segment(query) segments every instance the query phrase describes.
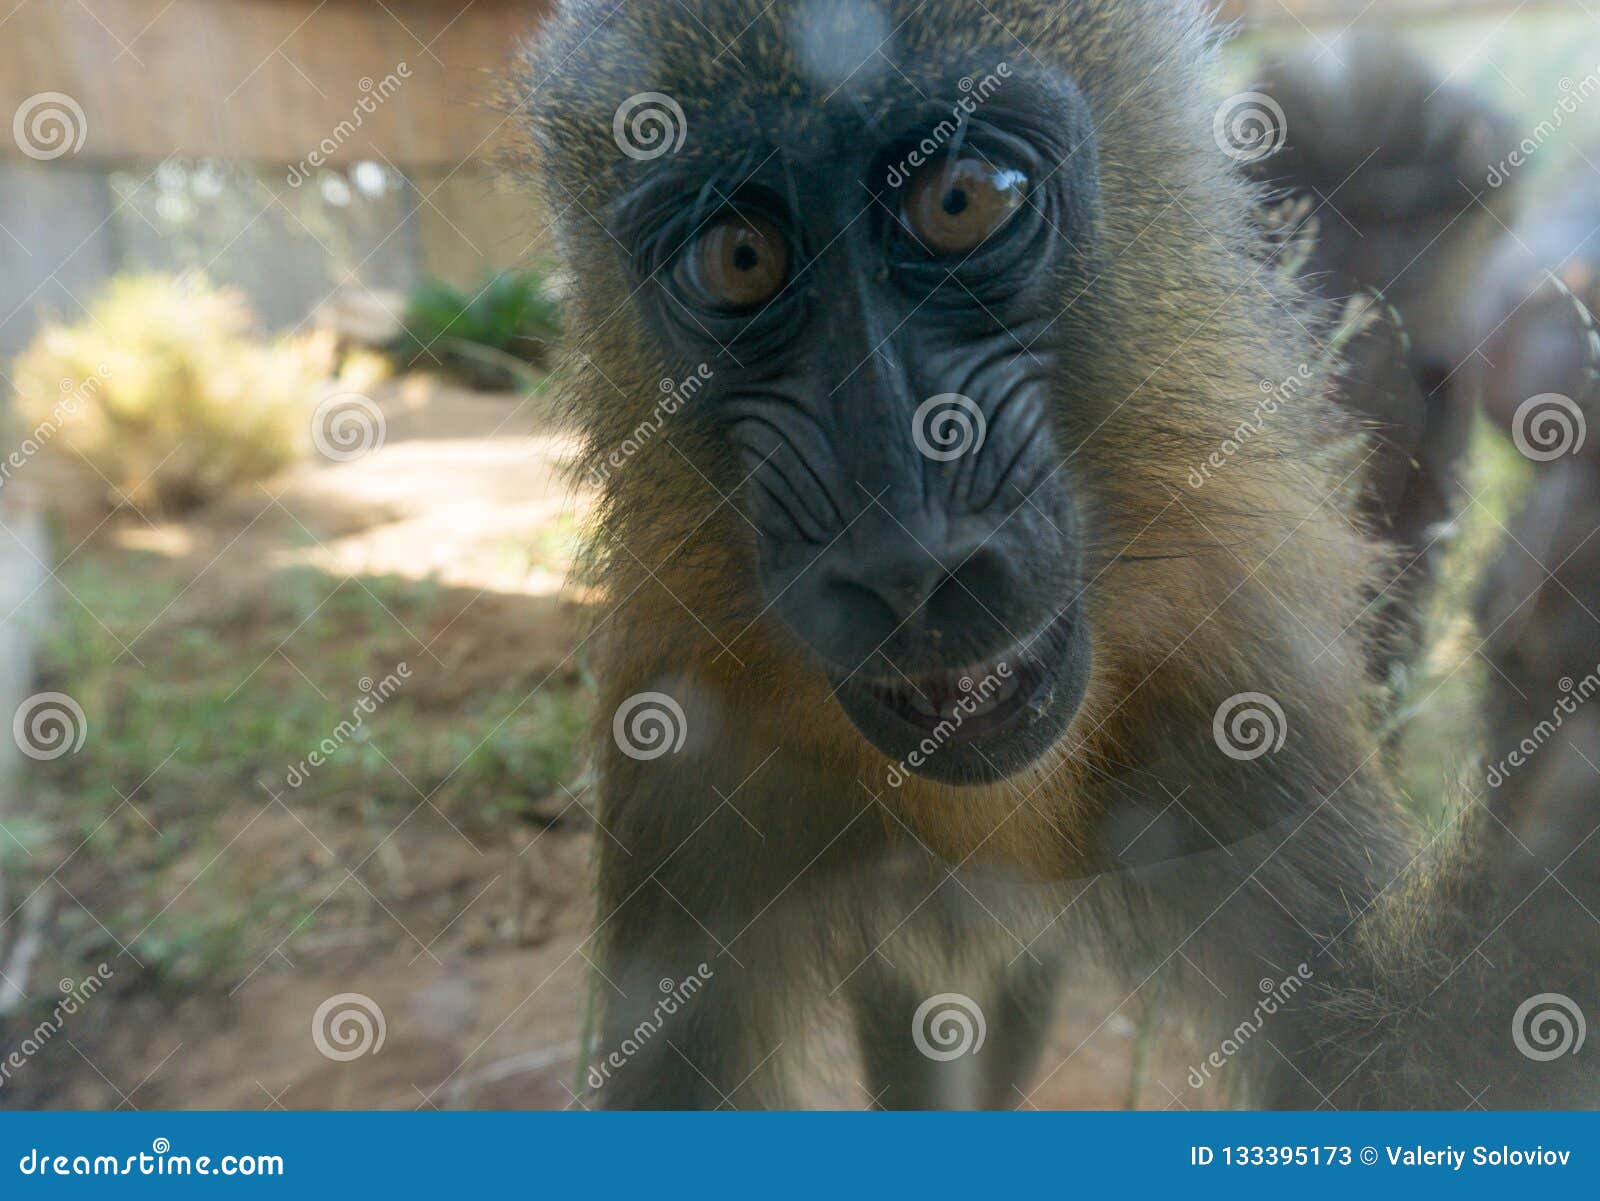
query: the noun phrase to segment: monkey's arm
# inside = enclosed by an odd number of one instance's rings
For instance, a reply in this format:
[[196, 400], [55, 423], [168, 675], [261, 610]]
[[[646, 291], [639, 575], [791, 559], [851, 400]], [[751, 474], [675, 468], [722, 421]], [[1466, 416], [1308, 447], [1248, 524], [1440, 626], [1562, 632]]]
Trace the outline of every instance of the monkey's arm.
[[[783, 1041], [769, 993], [786, 988], [771, 930], [784, 910], [761, 913], [748, 872], [763, 861], [762, 838], [723, 797], [733, 794], [738, 782], [701, 777], [668, 763], [626, 763], [611, 770], [600, 818], [608, 833], [600, 854], [600, 907], [596, 937], [600, 952], [597, 974], [603, 1019], [586, 1078], [595, 1104], [612, 1109], [693, 1109], [746, 1108], [778, 1097], [777, 1070], [758, 1073]], [[756, 924], [767, 941], [749, 936]]]
[[[705, 690], [676, 675], [668, 687], [682, 699], [686, 735], [680, 751], [640, 760], [609, 746], [602, 773], [597, 982], [605, 1018], [590, 1057], [594, 1102], [607, 1108], [740, 1109], [786, 1106], [790, 1101], [784, 1063], [794, 1010], [813, 1000], [828, 936], [860, 918], [853, 890], [863, 882], [862, 848], [882, 840], [882, 821], [812, 765], [747, 730], [735, 710], [712, 702]], [[691, 996], [672, 1004], [680, 983], [696, 975]]]
[[1294, 1068], [1327, 1102], [1341, 1108], [1590, 1107], [1600, 1102], [1600, 1076], [1592, 1056], [1576, 1054], [1600, 989], [1600, 871], [1600, 807], [1588, 805], [1569, 856], [1551, 871], [1513, 870], [1533, 855], [1475, 801], [1456, 831], [1447, 832], [1419, 855], [1346, 929], [1336, 933], [1319, 956], [1325, 967], [1317, 986], [1306, 993], [1306, 1043], [1292, 1056]]

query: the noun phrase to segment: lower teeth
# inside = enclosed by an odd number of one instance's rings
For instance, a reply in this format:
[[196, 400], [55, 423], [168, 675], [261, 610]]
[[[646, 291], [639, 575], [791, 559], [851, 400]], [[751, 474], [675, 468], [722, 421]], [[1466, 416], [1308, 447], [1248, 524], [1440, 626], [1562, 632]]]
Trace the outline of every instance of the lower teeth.
[[[976, 671], [962, 674], [967, 688], [948, 691], [939, 685], [945, 682], [938, 678], [900, 688], [881, 688], [880, 697], [909, 716], [913, 715], [931, 722], [954, 721], [989, 716], [1017, 698], [1023, 684], [1021, 673], [1015, 669], [1003, 677], [997, 675], [998, 667], [994, 667], [980, 677]], [[1036, 715], [1049, 704], [1049, 696], [1030, 697], [1026, 706]]]

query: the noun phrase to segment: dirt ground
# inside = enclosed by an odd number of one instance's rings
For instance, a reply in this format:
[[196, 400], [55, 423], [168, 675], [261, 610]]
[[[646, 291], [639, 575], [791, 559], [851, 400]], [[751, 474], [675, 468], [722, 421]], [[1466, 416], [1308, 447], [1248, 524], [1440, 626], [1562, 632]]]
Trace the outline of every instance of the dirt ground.
[[[352, 463], [306, 463], [270, 486], [176, 522], [121, 514], [88, 534], [62, 529], [62, 616], [110, 637], [91, 679], [45, 679], [80, 698], [112, 747], [78, 776], [45, 775], [27, 805], [72, 813], [34, 812], [43, 830], [20, 874], [32, 891], [20, 900], [64, 933], [33, 971], [31, 1008], [0, 1022], [0, 1046], [18, 1046], [62, 985], [85, 979], [100, 956], [112, 980], [0, 1085], [0, 1106], [96, 1108], [561, 1108], [581, 1105], [579, 1053], [590, 995], [588, 867], [594, 834], [585, 806], [593, 799], [581, 757], [508, 790], [498, 760], [481, 770], [469, 748], [563, 712], [538, 708], [549, 695], [580, 709], [588, 702], [576, 622], [582, 599], [564, 585], [575, 513], [584, 505], [557, 472], [568, 444], [542, 430], [537, 407], [411, 379], [380, 394], [388, 431], [382, 448]], [[1038, 1108], [1181, 1105], [1185, 1059], [1169, 1030], [1140, 1032], [1109, 982], [1087, 976], [1065, 998]], [[344, 713], [354, 673], [376, 678], [402, 657], [413, 673], [403, 692], [404, 719], [373, 716], [361, 775], [286, 788], [280, 770], [252, 759], [257, 733], [302, 700]], [[209, 751], [189, 716], [158, 736], [166, 697], [162, 657], [189, 655], [196, 640], [240, 681], [210, 701], [229, 745]], [[382, 1045], [353, 1059], [329, 1058], [312, 1035], [319, 1007], [349, 993], [368, 999], [382, 1013]], [[866, 1103], [845, 1040], [835, 1028], [817, 1032], [826, 1070], [807, 1103], [856, 1107]], [[336, 626], [350, 596], [380, 623], [367, 644], [346, 647]], [[147, 588], [166, 600], [155, 617], [115, 612], [119, 596]], [[437, 768], [417, 747], [448, 737], [455, 756]], [[140, 722], [117, 716], [119, 699], [158, 710]], [[309, 581], [298, 609], [279, 610], [300, 581]], [[1145, 1071], [1134, 1071], [1136, 1045], [1154, 1046]]]

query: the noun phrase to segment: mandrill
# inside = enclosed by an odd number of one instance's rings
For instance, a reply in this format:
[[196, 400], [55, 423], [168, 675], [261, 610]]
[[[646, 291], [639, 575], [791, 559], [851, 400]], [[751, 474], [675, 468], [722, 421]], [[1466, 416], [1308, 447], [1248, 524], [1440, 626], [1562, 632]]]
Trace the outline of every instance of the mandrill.
[[[843, 1006], [857, 1034], [865, 1095], [879, 1107], [1016, 1107], [1061, 1064], [1039, 1062], [1065, 960], [1087, 946], [1109, 955], [1132, 990], [1181, 989], [1201, 1022], [1260, 1028], [1185, 1104], [1461, 1106], [1464, 1086], [1494, 1107], [1594, 1102], [1593, 1056], [1528, 1058], [1523, 1003], [1547, 993], [1594, 1012], [1599, 897], [1569, 894], [1557, 879], [1513, 893], [1488, 869], [1476, 805], [1445, 835], [1423, 838], [1385, 777], [1368, 672], [1375, 551], [1349, 508], [1359, 462], [1328, 392], [1320, 304], [1268, 262], [1259, 193], [1216, 135], [1215, 30], [1201, 5], [1158, 1], [667, 0], [622, 4], [573, 1], [544, 22], [519, 80], [531, 161], [571, 277], [567, 398], [598, 490], [590, 562], [603, 594], [590, 638], [602, 687], [598, 966], [605, 1011], [589, 1081], [601, 1106], [670, 1108], [786, 1106], [808, 1096], [804, 1034], [815, 1015]], [[1561, 956], [1521, 956], [1530, 926], [1564, 931]], [[1264, 394], [1304, 380], [1269, 421], [1249, 421]]]

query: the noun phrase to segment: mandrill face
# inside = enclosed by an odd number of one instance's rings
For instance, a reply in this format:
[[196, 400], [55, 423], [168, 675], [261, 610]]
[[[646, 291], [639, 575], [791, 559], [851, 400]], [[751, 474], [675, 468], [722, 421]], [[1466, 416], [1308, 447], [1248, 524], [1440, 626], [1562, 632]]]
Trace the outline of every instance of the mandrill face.
[[[808, 656], [857, 730], [885, 755], [950, 783], [995, 780], [1028, 763], [1057, 741], [1083, 699], [1092, 654], [1081, 596], [1084, 558], [1080, 507], [1051, 422], [1052, 384], [1077, 321], [1062, 316], [1061, 294], [1089, 287], [1097, 238], [1096, 156], [1087, 105], [1071, 78], [1030, 61], [1012, 63], [995, 47], [974, 47], [958, 70], [919, 62], [913, 29], [894, 32], [888, 11], [871, 5], [794, 5], [769, 38], [749, 38], [740, 96], [729, 97], [726, 78], [697, 86], [696, 63], [674, 61], [671, 45], [644, 48], [652, 77], [672, 83], [616, 113], [618, 187], [606, 214], [634, 298], [665, 360], [709, 366], [692, 415], [714, 432], [739, 472], [734, 498], [752, 534], [747, 550], [763, 609]], [[766, 97], [754, 57], [772, 56], [805, 82], [808, 96]]]
[[[666, 159], [620, 198], [618, 232], [654, 326], [677, 353], [714, 364], [703, 406], [741, 471], [737, 500], [750, 527], [762, 603], [814, 660], [857, 730], [883, 753], [935, 778], [957, 782], [996, 779], [1055, 743], [1082, 698], [1091, 656], [1079, 585], [1083, 557], [1078, 506], [1050, 424], [1050, 384], [1062, 353], [1051, 337], [1059, 274], [1083, 271], [1094, 236], [1094, 159], [1086, 110], [1070, 81], [1001, 64], [963, 91], [959, 76], [907, 80], [890, 71], [866, 84], [832, 78], [827, 51], [801, 41], [791, 53], [821, 60], [806, 118], [764, 132], [696, 126], [705, 157]], [[911, 754], [929, 740], [936, 753]]]
[[[1194, 80], [1121, 63], [1134, 14], [1016, 0], [950, 38], [951, 15], [914, 3], [698, 3], [695, 36], [680, 36], [681, 6], [626, 6], [557, 27], [540, 49], [535, 127], [561, 212], [572, 261], [593, 265], [576, 282], [579, 314], [617, 342], [591, 403], [600, 446], [649, 419], [657, 383], [694, 381], [658, 457], [676, 472], [676, 494], [631, 465], [612, 480], [607, 512], [654, 526], [665, 551], [721, 542], [684, 580], [696, 598], [726, 594], [739, 613], [720, 644], [761, 629], [869, 745], [908, 774], [947, 784], [989, 785], [1037, 765], [1079, 725], [1100, 730], [1096, 696], [1150, 677], [1194, 627], [1183, 610], [1204, 597], [1193, 569], [1177, 577], [1197, 541], [1213, 549], [1250, 502], [1225, 496], [1231, 480], [1178, 507], [1172, 489], [1238, 419], [1205, 408], [1212, 386], [1246, 406], [1291, 365], [1244, 360], [1283, 324], [1256, 319], [1266, 290], [1243, 244], [1243, 186], [1213, 142], [1209, 113], [1171, 113]], [[704, 483], [729, 511], [709, 517], [674, 498]], [[1183, 254], [1203, 264], [1174, 278], [1163, 264]], [[1143, 577], [1106, 570], [1130, 549]], [[1028, 33], [1056, 48], [1042, 59], [1017, 43]], [[1195, 312], [1201, 324], [1175, 337], [1175, 312]], [[638, 400], [626, 417], [608, 417], [618, 394]], [[707, 31], [728, 57], [706, 64]]]

